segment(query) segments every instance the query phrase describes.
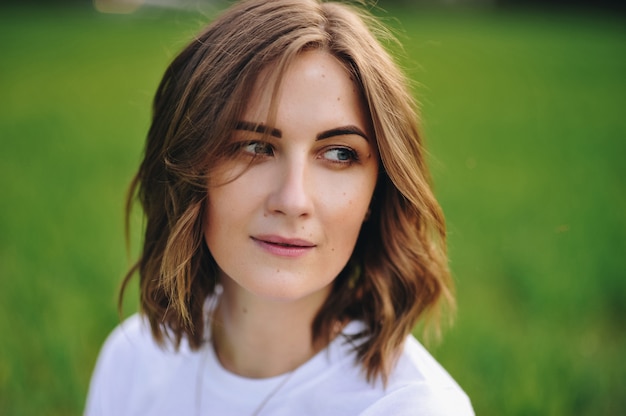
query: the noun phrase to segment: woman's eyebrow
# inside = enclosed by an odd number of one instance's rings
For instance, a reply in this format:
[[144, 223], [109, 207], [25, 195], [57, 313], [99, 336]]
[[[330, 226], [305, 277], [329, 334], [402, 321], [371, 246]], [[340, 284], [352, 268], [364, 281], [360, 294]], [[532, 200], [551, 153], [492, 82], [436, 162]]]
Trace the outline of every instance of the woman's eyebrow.
[[347, 125], [349, 126], [344, 126], [328, 130], [320, 133], [316, 136], [316, 140], [321, 140], [336, 136], [347, 135], [357, 135], [362, 137], [369, 142], [370, 141], [366, 134], [362, 130], [357, 127], [353, 125]]
[[257, 133], [265, 134], [269, 134], [277, 138], [281, 138], [282, 134], [281, 130], [275, 128], [271, 128], [261, 123], [255, 123], [243, 121], [238, 121], [235, 127], [236, 130], [242, 130], [249, 131]]
[[[362, 137], [369, 142], [369, 139], [365, 133], [359, 128], [353, 125], [348, 125], [324, 131], [320, 133], [316, 136], [316, 140], [322, 140], [336, 136], [347, 135], [357, 135]], [[242, 121], [236, 123], [236, 130], [243, 130], [263, 134], [269, 134], [277, 138], [282, 138], [282, 131], [278, 129], [270, 127], [262, 123], [257, 123]]]

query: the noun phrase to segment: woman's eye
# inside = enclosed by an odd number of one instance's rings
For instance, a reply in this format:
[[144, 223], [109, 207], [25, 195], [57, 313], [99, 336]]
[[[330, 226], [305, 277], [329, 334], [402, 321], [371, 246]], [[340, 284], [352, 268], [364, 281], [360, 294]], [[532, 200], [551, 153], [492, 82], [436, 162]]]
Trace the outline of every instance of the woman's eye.
[[273, 149], [271, 145], [267, 143], [261, 142], [249, 142], [251, 143], [243, 144], [242, 148], [245, 152], [255, 156], [273, 156]]
[[339, 148], [334, 148], [327, 150], [323, 154], [325, 159], [329, 160], [333, 162], [342, 163], [350, 163], [358, 160], [356, 152], [349, 148], [345, 148], [341, 147]]

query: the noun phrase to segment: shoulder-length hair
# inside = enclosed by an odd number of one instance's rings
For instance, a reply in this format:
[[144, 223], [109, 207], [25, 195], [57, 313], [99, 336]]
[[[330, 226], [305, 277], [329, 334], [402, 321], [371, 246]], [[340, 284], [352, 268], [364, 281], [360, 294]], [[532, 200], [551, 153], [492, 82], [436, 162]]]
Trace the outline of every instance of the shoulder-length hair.
[[419, 130], [416, 106], [405, 78], [377, 38], [385, 31], [368, 13], [352, 6], [314, 0], [250, 0], [235, 4], [197, 36], [173, 61], [166, 71], [154, 98], [152, 123], [147, 138], [144, 158], [132, 183], [127, 202], [127, 226], [133, 199], [138, 196], [145, 214], [145, 233], [140, 258], [125, 277], [120, 295], [120, 303], [126, 286], [136, 271], [140, 272], [140, 309], [148, 317], [154, 338], [159, 342], [171, 337], [177, 345], [185, 337], [193, 349], [201, 346], [206, 328], [204, 302], [214, 293], [217, 283], [217, 267], [203, 239], [203, 217], [207, 196], [207, 179], [212, 167], [226, 154], [231, 133], [244, 110], [252, 87], [262, 69], [273, 65], [274, 92], [278, 88], [282, 73], [301, 51], [314, 49], [322, 50], [336, 57], [347, 69], [361, 93], [371, 120], [382, 166], [373, 198], [369, 220], [364, 223], [351, 258], [334, 282], [332, 291], [312, 323], [313, 342], [328, 342], [338, 321], [361, 320], [367, 327], [356, 346], [358, 358], [369, 381], [379, 376], [385, 381], [403, 342], [423, 315], [431, 315], [438, 329], [441, 305], [454, 306], [453, 287], [447, 265], [444, 218], [432, 191]]

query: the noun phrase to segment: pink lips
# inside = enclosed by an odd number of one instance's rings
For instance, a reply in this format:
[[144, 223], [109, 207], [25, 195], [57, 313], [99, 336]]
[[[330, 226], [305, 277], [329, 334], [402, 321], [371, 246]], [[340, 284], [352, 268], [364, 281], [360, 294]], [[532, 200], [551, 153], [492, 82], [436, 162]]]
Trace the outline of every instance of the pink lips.
[[283, 257], [298, 257], [306, 254], [315, 248], [315, 244], [305, 240], [284, 238], [279, 236], [267, 235], [262, 235], [260, 236], [251, 237], [253, 241], [259, 245], [265, 250], [272, 254]]

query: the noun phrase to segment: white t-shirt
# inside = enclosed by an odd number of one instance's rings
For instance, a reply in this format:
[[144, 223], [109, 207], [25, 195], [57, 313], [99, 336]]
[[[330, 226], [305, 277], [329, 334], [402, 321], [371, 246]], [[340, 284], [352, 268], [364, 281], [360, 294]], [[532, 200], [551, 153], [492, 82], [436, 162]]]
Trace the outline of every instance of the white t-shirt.
[[[396, 367], [390, 375], [386, 390], [379, 381], [372, 385], [365, 380], [360, 364], [356, 363], [353, 348], [342, 335], [337, 336], [327, 347], [291, 373], [264, 379], [249, 379], [230, 373], [221, 366], [210, 343], [198, 351], [192, 351], [184, 341], [177, 353], [171, 348], [160, 348], [152, 338], [147, 320], [135, 314], [112, 332], [103, 347], [93, 374], [85, 412], [86, 416], [123, 415], [218, 415], [222, 416], [259, 415], [291, 416], [298, 415], [379, 415], [462, 416], [474, 414], [468, 397], [457, 384], [413, 336], [408, 337]], [[361, 322], [353, 322], [344, 327], [343, 334], [355, 334], [364, 327]]]

